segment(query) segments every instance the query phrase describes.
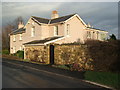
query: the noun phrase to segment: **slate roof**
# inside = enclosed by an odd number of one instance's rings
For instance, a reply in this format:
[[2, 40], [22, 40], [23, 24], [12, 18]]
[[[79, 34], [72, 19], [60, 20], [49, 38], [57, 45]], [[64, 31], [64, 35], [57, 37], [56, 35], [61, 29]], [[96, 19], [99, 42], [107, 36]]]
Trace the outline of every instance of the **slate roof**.
[[76, 14], [72, 14], [72, 15], [63, 16], [58, 18], [52, 19], [51, 20], [50, 24], [55, 23], [56, 23], [60, 22], [65, 21], [75, 15]]
[[36, 40], [26, 43], [22, 44], [24, 45], [29, 44], [43, 44], [49, 41], [51, 41], [62, 37], [64, 36], [61, 36], [57, 37], [52, 37], [46, 38], [42, 40]]
[[47, 19], [33, 16], [31, 16], [35, 19], [32, 19], [32, 20], [36, 19], [38, 22], [48, 24], [48, 23], [51, 24], [61, 22], [66, 20], [75, 15], [76, 14], [72, 14], [70, 15], [64, 16], [53, 19]]
[[42, 18], [33, 16], [31, 16], [35, 19], [31, 19], [33, 20], [36, 19], [38, 22], [48, 24], [49, 20], [49, 19]]
[[10, 35], [15, 34], [17, 34], [25, 32], [26, 29], [25, 28], [21, 28], [19, 29], [18, 29], [10, 33]]

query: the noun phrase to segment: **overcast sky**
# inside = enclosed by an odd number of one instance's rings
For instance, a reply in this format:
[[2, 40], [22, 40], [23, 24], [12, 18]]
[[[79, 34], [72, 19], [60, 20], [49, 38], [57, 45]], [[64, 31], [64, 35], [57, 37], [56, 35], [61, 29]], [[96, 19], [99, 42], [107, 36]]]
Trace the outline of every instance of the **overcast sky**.
[[49, 18], [51, 17], [51, 13], [53, 10], [57, 10], [59, 14], [59, 16], [62, 16], [75, 13], [79, 14], [82, 19], [87, 23], [90, 23], [93, 27], [108, 31], [110, 35], [111, 33], [116, 34], [114, 35], [118, 36], [118, 3], [116, 2], [84, 2], [56, 2], [58, 3], [52, 2], [44, 2], [46, 3], [38, 2], [22, 2], [24, 3], [18, 2], [15, 3], [11, 2], [3, 2], [2, 5], [2, 24], [4, 25], [9, 22], [11, 22], [16, 18], [19, 16], [22, 16], [24, 18], [25, 22], [25, 24], [30, 17], [31, 16], [36, 16], [45, 18]]

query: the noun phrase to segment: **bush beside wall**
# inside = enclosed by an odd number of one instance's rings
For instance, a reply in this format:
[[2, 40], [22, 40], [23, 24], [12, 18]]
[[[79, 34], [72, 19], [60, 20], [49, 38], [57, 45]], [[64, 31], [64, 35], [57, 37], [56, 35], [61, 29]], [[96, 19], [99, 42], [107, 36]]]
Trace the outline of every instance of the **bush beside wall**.
[[88, 45], [87, 49], [88, 47], [88, 52], [92, 59], [93, 59], [93, 63], [92, 61], [94, 68], [94, 70], [97, 71], [110, 71], [115, 72], [120, 71], [120, 69], [118, 67], [120, 63], [120, 57], [119, 59], [120, 55], [120, 46], [119, 48], [120, 44], [120, 41], [118, 40], [107, 41], [103, 42], [103, 41], [90, 40], [86, 42], [87, 47]]
[[14, 54], [13, 55], [18, 57], [22, 59], [24, 59], [24, 51], [19, 51], [21, 50], [18, 51]]

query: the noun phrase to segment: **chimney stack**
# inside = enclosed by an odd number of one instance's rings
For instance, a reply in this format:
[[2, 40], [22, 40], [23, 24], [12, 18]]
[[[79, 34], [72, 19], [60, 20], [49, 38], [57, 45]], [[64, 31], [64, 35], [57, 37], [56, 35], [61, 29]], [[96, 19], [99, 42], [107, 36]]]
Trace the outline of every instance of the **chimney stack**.
[[21, 20], [18, 24], [18, 29], [22, 28], [23, 26], [24, 28], [24, 25], [22, 21]]
[[54, 19], [59, 17], [58, 13], [55, 9], [54, 11], [52, 11], [51, 19]]

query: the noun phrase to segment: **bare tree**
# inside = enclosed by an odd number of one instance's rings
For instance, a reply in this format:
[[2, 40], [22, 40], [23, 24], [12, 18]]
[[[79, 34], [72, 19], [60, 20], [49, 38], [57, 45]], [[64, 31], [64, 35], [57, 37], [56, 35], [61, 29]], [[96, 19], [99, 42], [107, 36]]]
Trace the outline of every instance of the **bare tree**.
[[10, 45], [9, 42], [10, 44], [10, 39], [9, 35], [10, 33], [18, 28], [18, 24], [19, 22], [23, 22], [23, 18], [21, 16], [17, 18], [12, 22], [10, 22], [2, 28], [2, 49], [8, 49], [9, 51]]

